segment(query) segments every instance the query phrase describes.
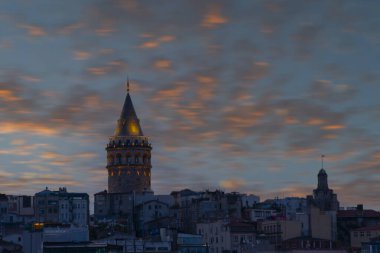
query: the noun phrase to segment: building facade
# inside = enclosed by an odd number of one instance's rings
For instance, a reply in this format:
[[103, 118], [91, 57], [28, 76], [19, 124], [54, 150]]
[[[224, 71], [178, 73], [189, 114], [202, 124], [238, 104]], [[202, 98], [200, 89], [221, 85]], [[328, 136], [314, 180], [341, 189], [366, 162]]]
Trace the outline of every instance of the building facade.
[[235, 253], [252, 252], [254, 246], [256, 242], [256, 223], [250, 222], [249, 222], [217, 220], [212, 222], [198, 223], [197, 226], [197, 233], [202, 235], [203, 241], [208, 247], [210, 253]]
[[261, 231], [265, 234], [270, 243], [278, 247], [281, 245], [282, 241], [301, 236], [301, 224], [299, 221], [287, 220], [265, 220], [267, 221], [260, 222]]
[[34, 199], [35, 219], [37, 222], [52, 223], [58, 223], [71, 224], [79, 226], [87, 226], [89, 222], [89, 197], [87, 193], [73, 193], [67, 192], [67, 189], [65, 187], [61, 188], [57, 191], [52, 191], [47, 188], [42, 191], [35, 194]]
[[371, 241], [371, 239], [380, 237], [380, 225], [375, 225], [371, 226], [363, 227], [351, 230], [350, 234], [351, 240], [351, 248], [361, 248], [362, 244], [362, 243], [366, 243]]

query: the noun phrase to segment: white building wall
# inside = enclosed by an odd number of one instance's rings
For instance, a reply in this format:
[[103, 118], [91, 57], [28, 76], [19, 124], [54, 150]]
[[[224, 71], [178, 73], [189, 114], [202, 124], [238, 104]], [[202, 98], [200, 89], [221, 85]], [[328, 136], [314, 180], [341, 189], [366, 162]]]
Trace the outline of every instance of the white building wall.
[[222, 219], [212, 223], [197, 223], [197, 233], [202, 235], [203, 241], [209, 248], [209, 253], [221, 253], [225, 250], [231, 250], [231, 237], [229, 229], [225, 224], [225, 223]]

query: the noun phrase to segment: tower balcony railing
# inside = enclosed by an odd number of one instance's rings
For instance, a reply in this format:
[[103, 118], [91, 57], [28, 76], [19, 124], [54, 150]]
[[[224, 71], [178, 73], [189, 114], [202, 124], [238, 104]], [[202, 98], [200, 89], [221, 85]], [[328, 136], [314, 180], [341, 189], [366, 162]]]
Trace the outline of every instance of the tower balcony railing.
[[151, 143], [149, 142], [149, 138], [146, 136], [112, 136], [110, 137], [109, 138], [109, 143], [107, 144], [107, 148], [126, 147], [139, 147], [137, 146], [146, 147], [150, 147], [151, 149]]

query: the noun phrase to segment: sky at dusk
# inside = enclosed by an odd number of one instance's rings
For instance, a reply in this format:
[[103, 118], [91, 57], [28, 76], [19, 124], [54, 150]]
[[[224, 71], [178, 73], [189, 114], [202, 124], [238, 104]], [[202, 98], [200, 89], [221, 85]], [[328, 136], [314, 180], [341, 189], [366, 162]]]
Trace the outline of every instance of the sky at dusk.
[[131, 96], [144, 133], [152, 141], [152, 187], [156, 194], [167, 194], [174, 190], [189, 188], [193, 190], [218, 189], [256, 194], [262, 198], [310, 195], [317, 184], [317, 174], [321, 166], [320, 154], [326, 154], [324, 166], [329, 176], [329, 185], [337, 194], [342, 206], [352, 206], [363, 202], [365, 207], [379, 210], [380, 174], [380, 1], [367, 0], [321, 1], [243, 1], [116, 1], [13, 1], [0, 1], [0, 193], [33, 195], [47, 186], [53, 190], [66, 185], [69, 191], [87, 192], [91, 195], [107, 188], [106, 154], [105, 146], [113, 132], [125, 98], [127, 74], [131, 85]]

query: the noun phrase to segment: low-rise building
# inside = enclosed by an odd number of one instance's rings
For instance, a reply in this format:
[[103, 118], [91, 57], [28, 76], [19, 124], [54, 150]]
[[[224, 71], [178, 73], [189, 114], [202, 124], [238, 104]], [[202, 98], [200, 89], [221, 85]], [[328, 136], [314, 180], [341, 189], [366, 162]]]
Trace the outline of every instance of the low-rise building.
[[73, 193], [67, 192], [66, 188], [61, 188], [57, 191], [52, 191], [47, 188], [42, 191], [35, 194], [34, 201], [35, 217], [36, 221], [40, 222], [51, 223], [56, 223], [73, 224], [79, 226], [87, 226], [89, 222], [89, 197], [87, 193]]
[[372, 240], [369, 242], [362, 243], [361, 252], [362, 253], [380, 253], [380, 238], [379, 238], [375, 240]]
[[223, 220], [218, 220], [214, 222], [202, 223], [197, 223], [197, 230], [198, 234], [202, 235], [203, 241], [208, 247], [210, 253], [235, 252], [249, 252], [252, 250], [256, 240], [256, 223], [250, 222], [231, 221], [231, 222]]
[[204, 244], [201, 235], [192, 234], [178, 233], [176, 243], [176, 247], [179, 253], [208, 253], [207, 249], [207, 245]]
[[282, 242], [282, 241], [301, 236], [301, 222], [297, 221], [287, 220], [283, 220], [279, 219], [277, 220], [270, 220], [264, 221], [260, 223], [261, 229], [261, 230], [266, 236], [270, 243], [276, 246], [280, 246]]
[[351, 240], [350, 231], [357, 228], [371, 226], [380, 224], [380, 212], [374, 210], [368, 209], [364, 209], [363, 205], [357, 205], [357, 208], [351, 208], [344, 210], [339, 210], [337, 213], [337, 222], [339, 230], [337, 232], [339, 241], [345, 244], [345, 246], [350, 246], [351, 242], [349, 241]]
[[379, 237], [380, 235], [380, 225], [371, 225], [373, 226], [368, 226], [355, 229], [351, 230], [350, 234], [351, 242], [351, 247], [354, 248], [360, 248], [362, 244], [362, 243], [369, 242], [372, 238]]
[[[155, 231], [149, 231], [150, 226], [146, 225], [151, 222], [156, 220], [160, 220], [169, 216], [169, 206], [165, 203], [158, 200], [149, 200], [151, 201], [144, 202], [136, 206], [136, 213], [137, 217], [136, 221], [137, 231], [136, 231], [139, 236], [143, 236], [144, 237], [150, 234]], [[158, 229], [156, 233], [159, 233]], [[159, 229], [159, 227], [156, 228]]]
[[249, 216], [249, 220], [257, 222], [258, 221], [263, 221], [276, 216], [277, 215], [277, 211], [272, 209], [249, 209], [245, 211], [248, 212]]

